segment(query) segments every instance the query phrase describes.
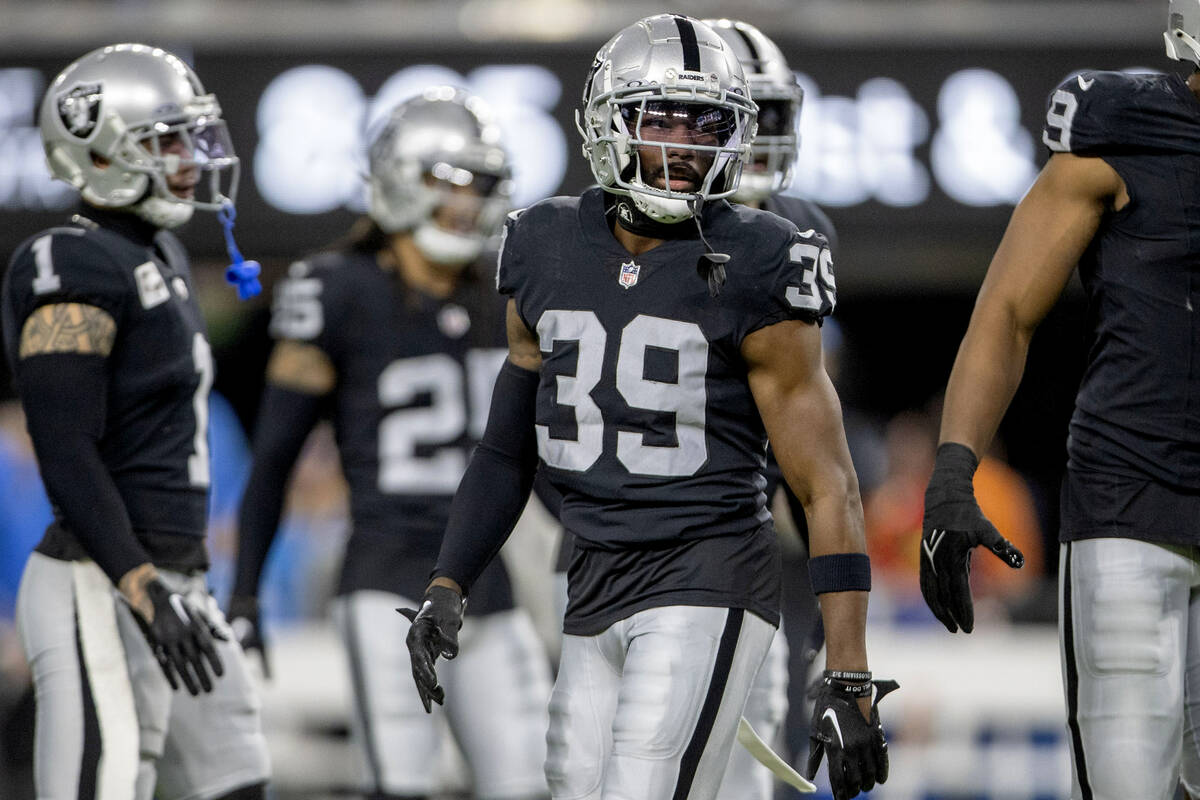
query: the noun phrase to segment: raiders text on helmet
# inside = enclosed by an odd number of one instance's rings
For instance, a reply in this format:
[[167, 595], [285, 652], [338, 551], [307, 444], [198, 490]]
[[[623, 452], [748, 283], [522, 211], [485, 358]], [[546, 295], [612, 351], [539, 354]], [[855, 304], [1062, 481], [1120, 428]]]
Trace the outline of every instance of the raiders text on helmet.
[[757, 203], [780, 191], [790, 184], [799, 148], [798, 125], [803, 92], [778, 46], [757, 28], [745, 22], [722, 19], [709, 19], [704, 22], [721, 36], [742, 65], [752, 98], [758, 107], [757, 132], [752, 142], [750, 163], [744, 171], [734, 197], [737, 201]]
[[[674, 223], [692, 216], [692, 202], [727, 197], [735, 191], [743, 166], [749, 156], [749, 143], [754, 133], [756, 112], [739, 62], [719, 35], [700, 21], [684, 16], [665, 14], [645, 18], [619, 32], [598, 51], [584, 89], [583, 107], [575, 117], [583, 140], [583, 152], [598, 183], [612, 193], [630, 196], [638, 210], [658, 222]], [[689, 150], [711, 158], [711, 164], [690, 189], [670, 188], [680, 180], [671, 178], [668, 151]], [[654, 136], [652, 125], [685, 119], [695, 134], [693, 142], [667, 142]], [[639, 152], [659, 149], [665, 170], [660, 188], [644, 173]]]
[[[98, 48], [75, 61], [53, 80], [40, 106], [39, 125], [50, 173], [79, 189], [85, 202], [103, 208], [129, 208], [156, 226], [172, 227], [187, 220], [195, 208], [218, 211], [223, 203], [235, 200], [239, 167], [215, 95], [206, 94], [195, 72], [179, 58], [159, 48], [138, 44], [120, 44]], [[167, 177], [195, 171], [196, 184], [187, 198], [171, 192]]]
[[[481, 100], [462, 90], [448, 86], [436, 86], [394, 108], [370, 149], [370, 216], [387, 234], [411, 230], [415, 244], [430, 261], [446, 264], [466, 264], [477, 258], [488, 238], [498, 232], [510, 207], [511, 171], [508, 157], [500, 142], [500, 131]], [[470, 223], [449, 230], [434, 219], [439, 210], [457, 205], [469, 205]]]

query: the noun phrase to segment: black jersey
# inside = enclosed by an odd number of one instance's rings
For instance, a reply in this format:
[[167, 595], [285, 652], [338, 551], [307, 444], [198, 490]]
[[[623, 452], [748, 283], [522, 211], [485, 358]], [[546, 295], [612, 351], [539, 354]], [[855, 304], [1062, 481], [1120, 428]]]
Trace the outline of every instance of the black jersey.
[[[380, 268], [373, 253], [324, 253], [294, 264], [277, 292], [271, 327], [272, 336], [315, 344], [330, 358], [338, 376], [332, 399], [333, 421], [343, 469], [349, 486], [353, 530], [346, 550], [340, 592], [364, 589], [410, 592], [420, 598], [436, 558], [452, 500], [473, 448], [483, 434], [495, 379], [506, 355], [503, 301], [488, 279], [468, 279], [450, 298], [440, 299], [406, 286], [394, 272]], [[511, 593], [499, 559], [472, 592], [472, 612], [511, 606]]]
[[[88, 209], [73, 217], [70, 225], [43, 231], [22, 244], [14, 254], [4, 280], [2, 315], [7, 357], [15, 370], [21, 329], [26, 319], [40, 306], [74, 301], [106, 310], [116, 324], [116, 339], [107, 360], [109, 378], [106, 431], [100, 442], [100, 457], [117, 486], [136, 536], [156, 565], [183, 570], [207, 568], [205, 545], [209, 459], [207, 436], [208, 393], [213, 382], [213, 363], [184, 248], [171, 233], [157, 231], [132, 215]], [[70, 521], [57, 516], [36, 550], [54, 558], [77, 559], [87, 555], [70, 532]]]
[[[1062, 83], [1051, 96], [1043, 140], [1050, 150], [1103, 158], [1123, 179], [1131, 200], [1122, 210], [1106, 214], [1078, 267], [1088, 300], [1089, 347], [1087, 364], [1070, 427], [1069, 462], [1071, 468], [1157, 481], [1184, 490], [1200, 490], [1200, 321], [1195, 310], [1200, 307], [1200, 104], [1180, 76], [1087, 71]], [[1197, 536], [1193, 518], [1188, 536]]]
[[[539, 338], [543, 359], [537, 405], [537, 435], [542, 467], [563, 496], [560, 521], [579, 540], [571, 572], [567, 632], [593, 630], [637, 607], [677, 603], [738, 605], [777, 620], [778, 565], [771, 569], [769, 552], [774, 545], [764, 493], [765, 432], [748, 385], [739, 347], [753, 330], [791, 318], [816, 322], [832, 310], [835, 300], [831, 260], [822, 236], [804, 232], [772, 214], [718, 201], [704, 210], [703, 231], [714, 249], [730, 255], [725, 286], [714, 299], [696, 267], [705, 249], [698, 238], [673, 239], [635, 258], [625, 251], [609, 229], [602, 190], [594, 187], [578, 198], [551, 198], [509, 218], [498, 274], [499, 289], [514, 297], [520, 317]], [[777, 579], [751, 599], [743, 597], [761, 576], [768, 585], [772, 574]], [[649, 554], [673, 551], [686, 557], [657, 559]], [[607, 560], [603, 566], [585, 566], [588, 560]], [[736, 564], [710, 556], [718, 550]], [[632, 549], [644, 558], [625, 558]]]

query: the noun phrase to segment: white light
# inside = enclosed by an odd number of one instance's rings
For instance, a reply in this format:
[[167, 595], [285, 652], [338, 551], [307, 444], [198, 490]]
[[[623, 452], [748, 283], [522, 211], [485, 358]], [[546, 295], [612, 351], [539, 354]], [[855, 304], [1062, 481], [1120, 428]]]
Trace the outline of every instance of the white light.
[[931, 164], [940, 186], [952, 198], [968, 205], [981, 206], [1016, 203], [1028, 189], [1036, 174], [1033, 137], [1020, 123], [1020, 106], [1015, 91], [1005, 78], [989, 70], [969, 69], [952, 74], [942, 86], [938, 101], [940, 128], [932, 141]]
[[[566, 135], [551, 114], [561, 95], [561, 85], [556, 76], [543, 67], [531, 65], [499, 65], [480, 67], [465, 77], [444, 66], [427, 64], [410, 66], [391, 75], [372, 99], [365, 98], [357, 81], [341, 70], [315, 65], [288, 70], [272, 81], [260, 100], [258, 112], [260, 140], [255, 160], [255, 177], [261, 194], [272, 206], [291, 213], [322, 213], [341, 206], [360, 212], [366, 209], [366, 192], [362, 176], [367, 172], [365, 149], [395, 106], [436, 86], [459, 86], [483, 99], [501, 132], [501, 141], [513, 161], [513, 204], [524, 207], [555, 192], [567, 171]], [[463, 142], [444, 142], [448, 149], [462, 148]], [[438, 91], [448, 99], [453, 91]]]
[[355, 79], [341, 70], [327, 66], [311, 65], [287, 70], [270, 83], [260, 99], [257, 116], [260, 137], [255, 155], [254, 172], [259, 192], [270, 205], [290, 213], [307, 214], [327, 212], [353, 199], [359, 191], [364, 164], [360, 134], [365, 106], [361, 89]]

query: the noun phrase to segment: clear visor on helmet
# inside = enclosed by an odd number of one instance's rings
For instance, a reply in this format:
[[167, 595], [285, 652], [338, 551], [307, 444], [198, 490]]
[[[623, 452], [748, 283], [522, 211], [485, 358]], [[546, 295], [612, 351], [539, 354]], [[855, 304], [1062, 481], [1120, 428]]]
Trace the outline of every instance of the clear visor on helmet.
[[663, 142], [715, 149], [726, 146], [737, 129], [736, 115], [732, 109], [709, 104], [646, 99], [636, 102], [625, 103], [620, 106], [621, 117], [635, 142]]
[[160, 121], [134, 133], [135, 141], [152, 157], [152, 167], [139, 170], [149, 173], [155, 182], [159, 195], [165, 198], [188, 203], [205, 210], [218, 210], [225, 201], [235, 202], [240, 162], [236, 155], [224, 121], [218, 117], [198, 116], [174, 122]]

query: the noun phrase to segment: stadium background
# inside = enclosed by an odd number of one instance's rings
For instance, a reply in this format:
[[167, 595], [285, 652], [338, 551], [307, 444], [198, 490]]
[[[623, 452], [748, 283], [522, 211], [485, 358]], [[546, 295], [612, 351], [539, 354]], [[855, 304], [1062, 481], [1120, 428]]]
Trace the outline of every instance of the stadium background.
[[[582, 189], [590, 180], [572, 117], [595, 48], [623, 25], [658, 10], [741, 18], [757, 25], [779, 44], [806, 89], [800, 166], [790, 191], [814, 198], [830, 215], [839, 230], [839, 389], [862, 448], [855, 454], [866, 486], [885, 485], [896, 469], [887, 450], [926, 435], [979, 282], [1011, 210], [1046, 157], [1039, 138], [1046, 97], [1056, 84], [1079, 69], [1173, 69], [1160, 47], [1165, 2], [1022, 2], [862, 0], [647, 3], [514, 0], [289, 3], [216, 0], [26, 3], [0, 2], [0, 266], [24, 237], [62, 220], [75, 199], [46, 175], [36, 129], [36, 106], [49, 79], [75, 57], [97, 45], [138, 40], [171, 49], [193, 63], [208, 89], [217, 93], [243, 166], [237, 224], [239, 248], [264, 264], [265, 296], [242, 305], [219, 279], [224, 258], [219, 225], [200, 214], [182, 231], [196, 264], [218, 366], [213, 452], [226, 458], [214, 501], [214, 585], [226, 580], [230, 529], [262, 381], [270, 287], [292, 260], [339, 237], [362, 208], [363, 142], [390, 106], [427, 83], [459, 83], [483, 95], [496, 110], [515, 160], [518, 203]], [[1074, 283], [1036, 335], [1024, 383], [1001, 430], [1002, 456], [1025, 482], [1044, 550], [1040, 572], [1014, 592], [998, 591], [974, 637], [949, 637], [924, 610], [904, 563], [876, 562], [896, 570], [873, 601], [870, 641], [876, 672], [897, 677], [904, 686], [885, 715], [893, 729], [893, 777], [878, 798], [1065, 798], [1067, 760], [1055, 633], [1056, 506], [1068, 415], [1083, 359], [1082, 300]], [[307, 462], [307, 503], [298, 504], [271, 579], [277, 675], [265, 692], [281, 797], [321, 797], [345, 786], [341, 666], [321, 608], [343, 527], [329, 443], [317, 441]], [[0, 612], [11, 617], [11, 593], [45, 509], [30, 499], [28, 453], [22, 451], [20, 420], [9, 404], [0, 421]], [[19, 650], [8, 636], [0, 646], [0, 736], [8, 761], [0, 762], [0, 797], [20, 797], [28, 721]], [[540, 567], [549, 557], [548, 522], [533, 516], [509, 557], [528, 573], [525, 592], [535, 605], [546, 598]], [[0, 396], [12, 397], [7, 375], [0, 373]]]

